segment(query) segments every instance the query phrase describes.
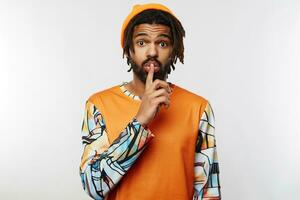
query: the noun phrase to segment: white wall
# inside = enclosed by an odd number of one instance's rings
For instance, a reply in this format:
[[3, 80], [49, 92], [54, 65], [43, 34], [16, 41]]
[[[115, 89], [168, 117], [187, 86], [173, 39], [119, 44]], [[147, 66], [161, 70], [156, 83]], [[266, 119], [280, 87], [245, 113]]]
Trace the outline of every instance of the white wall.
[[[89, 199], [82, 189], [78, 171], [81, 153], [80, 131], [85, 100], [91, 94], [99, 90], [118, 84], [122, 81], [131, 79], [131, 74], [125, 72], [128, 68], [121, 57], [122, 53], [119, 40], [121, 23], [130, 10], [133, 3], [142, 1], [63, 1], [25, 1], [1, 0], [0, 5], [0, 112], [1, 135], [0, 156], [0, 199], [50, 199]], [[170, 77], [171, 81], [209, 99], [214, 109], [216, 117], [216, 131], [221, 173], [222, 193], [224, 199], [236, 200], [271, 199], [296, 199], [298, 195], [300, 176], [298, 170], [300, 168], [299, 153], [300, 128], [297, 124], [300, 117], [300, 57], [300, 4], [298, 0], [210, 1], [176, 1], [161, 1], [171, 8], [181, 20], [186, 30], [186, 44], [185, 65], [178, 64], [176, 69]]]

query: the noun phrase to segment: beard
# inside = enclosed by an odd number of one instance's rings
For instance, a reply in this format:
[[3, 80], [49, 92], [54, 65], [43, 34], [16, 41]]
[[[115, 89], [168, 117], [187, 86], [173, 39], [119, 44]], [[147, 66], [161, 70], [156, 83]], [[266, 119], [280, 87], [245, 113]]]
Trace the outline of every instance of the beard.
[[133, 71], [135, 74], [139, 79], [139, 80], [145, 84], [146, 84], [146, 81], [148, 73], [144, 69], [144, 65], [149, 61], [153, 61], [157, 62], [158, 66], [159, 66], [159, 70], [153, 74], [153, 81], [157, 79], [166, 81], [165, 80], [168, 78], [168, 72], [170, 72], [171, 60], [170, 60], [164, 65], [162, 65], [160, 61], [159, 61], [155, 58], [151, 57], [151, 58], [146, 59], [142, 64], [141, 66], [137, 64], [134, 60], [130, 58], [129, 61]]

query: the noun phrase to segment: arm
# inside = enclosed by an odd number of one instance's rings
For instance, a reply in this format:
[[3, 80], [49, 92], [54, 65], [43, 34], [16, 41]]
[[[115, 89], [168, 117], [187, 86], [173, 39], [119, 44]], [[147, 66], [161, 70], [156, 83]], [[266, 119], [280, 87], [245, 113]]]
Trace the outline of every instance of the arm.
[[219, 168], [217, 155], [215, 134], [214, 133], [215, 129], [214, 122], [214, 116], [213, 111], [209, 103], [208, 103], [204, 111], [200, 120], [199, 128], [198, 137], [196, 145], [194, 170], [195, 174], [194, 185], [194, 193], [193, 200], [217, 200], [221, 199], [220, 187], [219, 176]]
[[145, 147], [148, 142], [152, 137], [150, 130], [144, 129], [142, 125], [135, 119], [130, 122], [116, 140], [109, 144], [108, 135], [107, 135], [105, 122], [100, 112], [92, 102], [86, 101], [85, 114], [82, 126], [82, 138], [83, 152], [80, 165], [80, 174], [84, 190], [94, 199], [102, 200], [109, 193], [125, 174], [134, 163]]

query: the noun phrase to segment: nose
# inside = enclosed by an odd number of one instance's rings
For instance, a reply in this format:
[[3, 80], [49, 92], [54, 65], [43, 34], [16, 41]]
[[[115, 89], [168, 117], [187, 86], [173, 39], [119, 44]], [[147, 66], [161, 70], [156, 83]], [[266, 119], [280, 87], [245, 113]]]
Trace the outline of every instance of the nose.
[[158, 53], [157, 50], [156, 45], [154, 44], [150, 44], [148, 47], [147, 53], [147, 57], [156, 57]]

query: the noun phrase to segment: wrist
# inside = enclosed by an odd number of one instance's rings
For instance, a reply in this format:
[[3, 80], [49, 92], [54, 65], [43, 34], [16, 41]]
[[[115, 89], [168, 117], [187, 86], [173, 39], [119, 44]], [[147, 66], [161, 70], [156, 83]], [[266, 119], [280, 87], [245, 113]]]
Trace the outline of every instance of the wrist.
[[142, 119], [144, 118], [137, 116], [135, 116], [134, 119], [140, 123], [145, 129], [148, 127], [148, 123], [144, 122], [146, 121]]

